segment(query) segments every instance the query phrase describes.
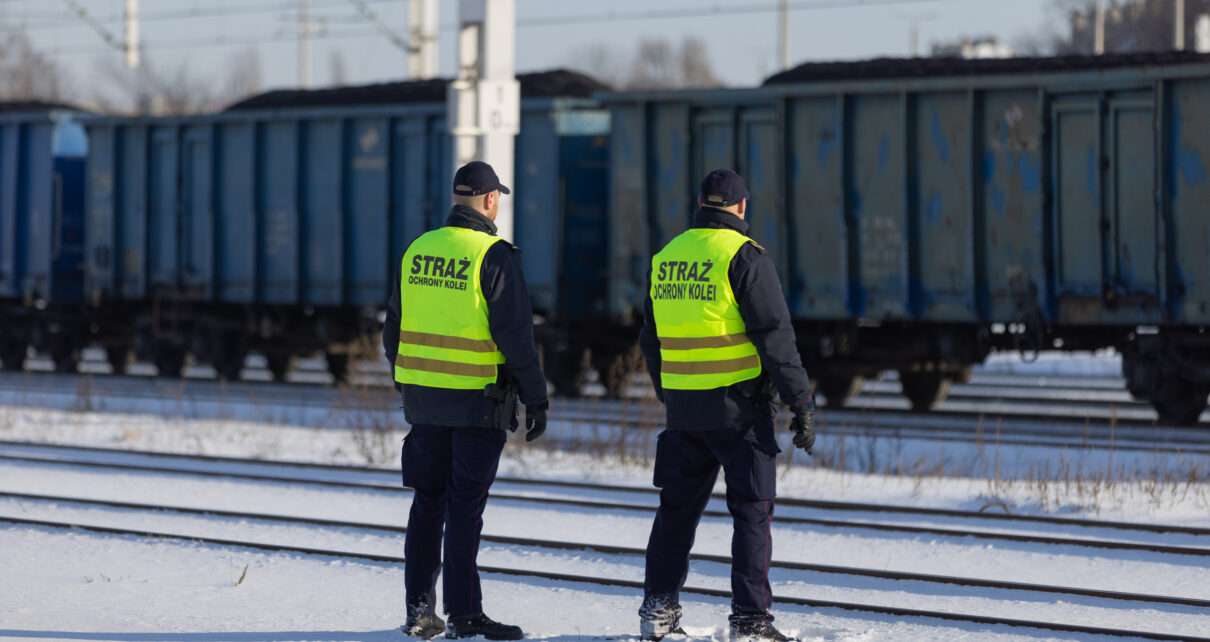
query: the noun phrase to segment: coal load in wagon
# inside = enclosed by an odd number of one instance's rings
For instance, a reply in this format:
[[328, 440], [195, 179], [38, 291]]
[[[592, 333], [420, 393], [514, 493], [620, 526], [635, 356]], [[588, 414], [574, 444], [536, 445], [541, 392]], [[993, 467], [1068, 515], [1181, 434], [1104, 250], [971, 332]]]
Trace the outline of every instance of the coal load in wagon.
[[[246, 99], [229, 107], [228, 111], [245, 110], [356, 105], [409, 104], [444, 102], [446, 98], [449, 79], [429, 79], [416, 81], [395, 82], [312, 90], [275, 90]], [[518, 74], [522, 98], [565, 97], [588, 98], [596, 92], [610, 88], [585, 74], [564, 70]]]
[[78, 107], [63, 103], [32, 100], [34, 101], [0, 101], [0, 113], [24, 113], [41, 112], [55, 110], [81, 111]]
[[764, 85], [855, 80], [903, 79], [1050, 72], [1090, 71], [1132, 67], [1162, 66], [1210, 62], [1210, 55], [1187, 52], [1148, 52], [1150, 53], [1110, 54], [1099, 56], [1022, 57], [998, 59], [966, 59], [950, 57], [912, 58], [886, 58], [849, 62], [809, 62], [772, 76], [765, 80]]

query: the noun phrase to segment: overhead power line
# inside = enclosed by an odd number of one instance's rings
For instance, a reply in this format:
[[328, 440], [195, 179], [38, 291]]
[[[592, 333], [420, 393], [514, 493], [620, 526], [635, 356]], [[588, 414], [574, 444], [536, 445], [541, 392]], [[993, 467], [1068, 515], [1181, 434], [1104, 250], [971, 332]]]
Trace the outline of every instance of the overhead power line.
[[[762, 5], [728, 6], [630, 11], [529, 18], [517, 20], [517, 28], [534, 28], [583, 24], [671, 19], [691, 19], [750, 14], [774, 13], [782, 10], [780, 2]], [[260, 34], [152, 41], [143, 43], [143, 49], [176, 49], [197, 47], [251, 45], [297, 41], [297, 33], [266, 35]], [[788, 3], [789, 12], [819, 10], [850, 9], [882, 6], [919, 4], [942, 2], [948, 0], [806, 0]], [[332, 31], [311, 35], [314, 40], [362, 38], [381, 34], [381, 30], [356, 30]], [[105, 51], [94, 47], [65, 47], [46, 51], [50, 55], [75, 55]], [[440, 31], [454, 31], [459, 28], [455, 22], [439, 26]], [[380, 4], [399, 0], [360, 0], [368, 4]], [[312, 0], [312, 8], [320, 4], [322, 0]], [[339, 4], [347, 6], [348, 0], [341, 0]]]
[[724, 16], [776, 13], [785, 10], [790, 12], [811, 10], [850, 9], [879, 6], [919, 4], [941, 2], [947, 0], [811, 0], [807, 1], [788, 2], [784, 8], [781, 3], [739, 6], [713, 6], [692, 8], [643, 10], [626, 12], [607, 12], [591, 15], [584, 14], [538, 18], [518, 19], [517, 27], [555, 26], [573, 24], [608, 22], [621, 22], [647, 20], [705, 18]]
[[[278, 0], [277, 2], [247, 2], [239, 4], [202, 9], [196, 7], [184, 9], [153, 11], [141, 11], [140, 18], [141, 22], [181, 20], [255, 14], [281, 13], [288, 9]], [[21, 31], [57, 29], [76, 24], [77, 16], [75, 12], [24, 14], [0, 14], [0, 20], [7, 23], [39, 20], [34, 24], [22, 24], [18, 27], [4, 27], [6, 31]], [[348, 6], [348, 0], [311, 0], [312, 9], [342, 8]], [[94, 22], [102, 24], [119, 24], [125, 21], [122, 14], [110, 14], [103, 16], [93, 16]], [[400, 0], [360, 0], [367, 5], [397, 4]]]
[[367, 21], [371, 23], [397, 47], [403, 51], [411, 53], [415, 48], [415, 46], [410, 46], [409, 43], [397, 34], [374, 12], [364, 0], [348, 0]]
[[104, 41], [112, 47], [120, 50], [124, 49], [124, 45], [122, 41], [111, 33], [94, 17], [82, 6], [75, 0], [63, 0], [63, 2], [69, 6], [78, 17], [82, 21], [92, 28], [95, 32], [99, 34]]

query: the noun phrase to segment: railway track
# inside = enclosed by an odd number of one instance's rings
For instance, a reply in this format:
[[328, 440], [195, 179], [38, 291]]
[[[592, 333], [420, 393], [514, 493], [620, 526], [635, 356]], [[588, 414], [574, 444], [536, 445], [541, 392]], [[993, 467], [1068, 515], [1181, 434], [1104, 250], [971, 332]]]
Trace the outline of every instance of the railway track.
[[[1126, 390], [1124, 380], [1114, 377], [1045, 377], [981, 373], [975, 375], [969, 384], [954, 384], [944, 405], [959, 405], [963, 402], [1028, 402], [1056, 405], [1072, 414], [1098, 410], [1103, 405], [1113, 405], [1128, 415], [1137, 410], [1144, 415], [1143, 421], [1154, 422], [1154, 415], [1147, 415], [1149, 405], [1134, 400]], [[46, 391], [61, 387], [53, 380], [87, 377], [99, 382], [118, 380], [128, 396], [142, 396], [138, 391], [139, 382], [157, 382], [156, 393], [187, 386], [222, 385], [207, 368], [199, 367], [190, 370], [191, 377], [171, 380], [156, 379], [152, 367], [131, 375], [116, 375], [94, 368], [79, 375], [65, 375], [52, 372], [48, 361], [44, 369], [0, 375], [0, 382], [9, 388]], [[250, 368], [244, 370], [254, 378], [223, 384], [223, 400], [238, 400], [237, 387], [251, 386], [259, 398], [274, 388], [308, 387], [335, 392], [340, 391], [328, 383], [322, 364], [318, 361], [310, 368], [296, 370], [297, 377], [287, 382], [271, 382], [267, 371]], [[899, 384], [893, 372], [885, 380], [867, 380], [851, 404], [856, 409], [907, 409], [907, 402], [901, 397]], [[386, 373], [376, 368], [367, 368], [360, 371], [356, 385], [372, 389], [389, 388], [390, 382]], [[635, 378], [638, 382], [629, 401], [655, 404], [645, 379]], [[50, 382], [47, 386], [36, 385], [43, 381]], [[134, 390], [127, 389], [127, 384], [136, 386]]]
[[[828, 601], [795, 595], [793, 587], [780, 588], [777, 604], [988, 625], [999, 625], [1085, 636], [1096, 635], [1141, 639], [1200, 639], [1149, 626], [1147, 631], [1091, 624], [1115, 624], [1114, 619], [1098, 620], [1085, 611], [1071, 619], [1052, 612], [1012, 618], [986, 604], [1002, 600], [1014, 603], [1082, 604], [1082, 609], [1157, 609], [1191, 616], [1210, 606], [1210, 598], [1130, 592], [1039, 582], [1024, 582], [778, 560], [771, 561], [779, 582], [809, 586], [813, 573], [886, 584], [889, 595], [921, 592], [920, 585], [926, 594], [943, 595], [945, 585], [974, 592], [950, 593], [966, 605], [930, 604], [935, 610], [896, 607], [896, 599], [869, 588]], [[359, 550], [356, 544], [291, 540], [286, 531], [262, 531], [277, 535], [248, 535], [247, 530], [260, 522], [346, 533], [350, 541], [360, 541], [360, 531], [396, 537], [406, 531], [400, 526], [373, 521], [343, 519], [341, 515], [300, 517], [287, 510], [276, 513], [94, 497], [0, 490], [0, 502], [17, 515], [0, 515], [0, 522], [50, 529], [68, 529], [114, 535], [200, 542], [207, 546], [232, 547], [398, 564], [403, 558]], [[196, 476], [404, 494], [395, 470], [357, 466], [263, 461], [234, 458], [0, 442], [0, 454], [24, 465], [78, 465], [90, 469]], [[1123, 538], [1163, 537], [1210, 541], [1210, 529], [1187, 526], [1074, 519], [1061, 517], [993, 514], [985, 512], [780, 498], [779, 509], [908, 518], [958, 519], [1001, 527], [1009, 523], [1059, 527], [1082, 536], [1058, 538], [1021, 535], [1023, 541], [1096, 550], [1101, 542], [1089, 547], [1082, 545], [1105, 530], [1121, 532]], [[624, 564], [570, 564], [547, 572], [538, 555], [503, 555], [495, 566], [481, 567], [482, 573], [641, 590], [642, 584], [627, 577], [645, 551], [609, 541], [580, 541], [580, 535], [555, 539], [485, 535], [484, 542], [510, 552], [543, 551], [598, 555], [630, 560]], [[506, 491], [493, 495], [493, 502], [528, 503], [606, 513], [652, 511], [657, 496], [654, 489], [602, 483], [502, 477], [498, 482]], [[171, 519], [129, 527], [132, 514], [170, 514], [183, 518], [239, 524], [238, 534], [209, 527], [165, 526]], [[1201, 566], [1210, 546], [1157, 547], [1137, 540], [1124, 549], [1162, 556], [1177, 555]], [[799, 519], [792, 516], [776, 523], [783, 529], [800, 524], [823, 527], [829, 521], [851, 533], [871, 524], [861, 521]], [[713, 585], [726, 573], [710, 572], [684, 592], [727, 599], [730, 593]], [[693, 554], [694, 563], [728, 565], [727, 555]], [[584, 492], [626, 498], [630, 501], [603, 501], [574, 496]], [[923, 532], [951, 536], [959, 530], [925, 528]], [[712, 511], [706, 519], [729, 519], [723, 511]], [[905, 524], [883, 524], [896, 532], [915, 532], [901, 529]], [[31, 509], [28, 515], [14, 509], [14, 502]], [[982, 532], [991, 539], [1013, 533]]]
[[[1198, 638], [1180, 634], [1089, 626], [1059, 622], [1038, 621], [941, 611], [902, 608], [893, 606], [821, 600], [793, 596], [777, 595], [772, 598], [773, 603], [823, 609], [828, 608], [896, 616], [1025, 628], [1046, 631], [1153, 640], [1184, 640], [1210, 642], [1210, 638]], [[0, 522], [17, 525], [169, 540], [197, 542], [210, 546], [231, 547], [398, 564], [405, 560], [397, 556], [259, 542], [236, 539], [219, 539], [182, 533], [133, 529], [7, 516], [0, 516]], [[549, 580], [559, 582], [642, 589], [642, 582], [619, 578], [552, 572], [525, 568], [480, 566], [481, 573]], [[1118, 594], [1095, 596], [1108, 599], [1129, 601], [1144, 604], [1166, 603], [1177, 604], [1182, 598], [1149, 595]], [[730, 591], [705, 587], [685, 586], [682, 593], [724, 598], [731, 598]], [[1023, 585], [997, 587], [1011, 590], [1055, 592], [1077, 595], [1062, 587], [1039, 587]], [[571, 542], [547, 543], [575, 550], [598, 550], [592, 547]], [[970, 585], [964, 578], [938, 578], [925, 581]], [[613, 554], [642, 554], [637, 549], [633, 551], [610, 547], [605, 552]], [[1201, 604], [1181, 604], [1195, 607]]]
[[[918, 535], [1128, 551], [1210, 558], [1210, 529], [1171, 525], [1123, 523], [1053, 517], [1012, 516], [970, 511], [944, 510], [855, 503], [823, 502], [783, 497], [777, 503], [796, 514], [775, 514], [773, 524]], [[52, 447], [0, 442], [0, 461], [29, 464], [166, 474], [402, 493], [411, 492], [398, 484], [397, 471], [313, 464], [305, 465], [226, 458], [108, 450], [98, 448]], [[491, 494], [491, 501], [569, 507], [598, 511], [654, 513], [659, 496], [651, 489], [610, 485], [500, 477]], [[1106, 529], [1114, 532], [1117, 537], [1093, 532], [1088, 538], [997, 530], [994, 525], [1007, 523], [1058, 526], [1068, 529]], [[724, 498], [716, 493], [703, 516], [714, 519], [730, 519], [729, 513], [717, 505]], [[911, 522], [919, 518], [975, 521], [977, 527], [955, 528], [944, 524]], [[1182, 545], [1144, 540], [1154, 534], [1185, 537], [1188, 543]], [[583, 491], [641, 498], [638, 502], [579, 495]], [[851, 516], [847, 518], [818, 515], [830, 512]], [[1132, 542], [1122, 536], [1123, 532], [1137, 535]], [[901, 515], [899, 520], [886, 519], [886, 515]], [[547, 489], [544, 493], [532, 492], [536, 488]], [[856, 520], [851, 515], [866, 513]]]
[[[236, 382], [221, 382], [212, 377], [169, 379], [155, 378], [151, 370], [141, 375], [117, 375], [99, 372], [64, 374], [45, 371], [29, 371], [20, 373], [0, 373], [0, 385], [11, 392], [76, 394], [80, 392], [80, 379], [87, 379], [91, 394], [114, 393], [129, 398], [159, 398], [167, 394], [188, 392], [190, 399], [232, 402], [283, 399], [299, 400], [298, 392], [289, 389], [311, 388], [306, 394], [314, 400], [305, 403], [317, 405], [345, 395], [343, 389], [317, 381], [320, 371], [304, 371], [307, 377], [287, 382], [275, 382], [264, 380], [243, 380]], [[1122, 411], [1135, 409], [1145, 411], [1150, 407], [1130, 397], [1123, 380], [1113, 377], [1041, 377], [990, 373], [974, 375], [970, 383], [953, 385], [947, 399], [951, 406], [956, 402], [1018, 402], [1023, 401], [1068, 407], [1068, 414], [1084, 412], [1091, 408], [1078, 404], [1093, 404], [1092, 410], [1111, 405]], [[884, 380], [866, 381], [851, 404], [853, 410], [906, 407], [897, 379], [892, 375]], [[394, 396], [378, 394], [390, 384], [385, 375], [375, 372], [352, 389], [367, 388], [367, 394], [391, 400]], [[637, 394], [623, 401], [591, 397], [581, 400], [585, 403], [658, 405], [650, 394]], [[637, 386], [636, 391], [648, 391], [648, 386]], [[1154, 416], [1147, 418], [1154, 424]]]
[[[1133, 602], [1144, 602], [1210, 608], [1210, 600], [1173, 596], [1162, 596], [1092, 589], [903, 572], [841, 566], [770, 560], [770, 568], [857, 576], [881, 579], [1047, 593]], [[141, 511], [168, 512], [200, 516], [214, 516], [232, 519], [266, 521], [315, 526], [377, 531], [403, 535], [407, 529], [399, 526], [352, 521], [169, 505], [163, 505], [0, 491], [0, 497], [30, 502], [77, 505]], [[586, 551], [604, 554], [642, 557], [646, 554], [644, 549], [603, 544], [489, 535], [483, 535], [479, 538], [484, 542], [504, 545], [557, 550]], [[732, 561], [729, 556], [693, 553], [691, 560], [731, 565]]]
[[[0, 373], [0, 403], [55, 408], [78, 407], [187, 416], [197, 418], [225, 418], [230, 411], [258, 414], [288, 413], [288, 421], [317, 426], [340, 418], [342, 412], [362, 415], [387, 414], [387, 421], [400, 421], [395, 395], [377, 388], [340, 389], [327, 386], [241, 382], [238, 386], [205, 380], [166, 381], [136, 377], [100, 377], [95, 380], [81, 375], [40, 375]], [[1088, 414], [1028, 412], [1001, 400], [990, 401], [980, 410], [944, 410], [921, 414], [890, 406], [903, 405], [900, 399], [874, 398], [869, 408], [823, 409], [818, 416], [818, 424], [828, 435], [959, 443], [1092, 450], [1126, 450], [1162, 454], [1210, 454], [1210, 430], [1155, 426], [1151, 421], [1116, 417], [1112, 410], [1097, 410], [1109, 419], [1094, 419]], [[551, 420], [576, 427], [653, 430], [663, 428], [663, 408], [654, 402], [556, 398], [552, 403]], [[1038, 391], [1057, 391], [1037, 385], [1030, 387], [1017, 380], [1019, 396]], [[1074, 392], [1102, 394], [1109, 390], [1083, 387]], [[1003, 381], [1004, 375], [989, 375], [992, 381]], [[876, 382], [879, 386], [898, 385], [893, 382]]]

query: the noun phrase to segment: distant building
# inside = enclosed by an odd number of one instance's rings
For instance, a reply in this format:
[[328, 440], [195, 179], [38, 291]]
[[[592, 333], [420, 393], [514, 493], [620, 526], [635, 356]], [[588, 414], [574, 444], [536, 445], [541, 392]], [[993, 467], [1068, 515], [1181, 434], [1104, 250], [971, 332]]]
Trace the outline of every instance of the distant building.
[[991, 36], [972, 38], [966, 38], [954, 43], [935, 43], [932, 47], [932, 56], [969, 59], [1011, 58], [1016, 55], [1012, 48]]

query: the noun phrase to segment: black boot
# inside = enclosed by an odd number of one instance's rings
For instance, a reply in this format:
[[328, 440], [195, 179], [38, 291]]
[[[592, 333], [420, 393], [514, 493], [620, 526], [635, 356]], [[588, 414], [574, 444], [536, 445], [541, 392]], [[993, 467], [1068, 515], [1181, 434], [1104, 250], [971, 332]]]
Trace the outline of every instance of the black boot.
[[687, 635], [683, 628], [679, 626], [666, 631], [660, 635], [654, 627], [648, 625], [647, 621], [641, 621], [641, 635], [640, 639], [649, 642], [658, 642], [663, 639], [666, 635]]
[[771, 617], [759, 618], [738, 618], [733, 615], [730, 619], [731, 624], [730, 631], [730, 639], [734, 642], [741, 640], [753, 640], [765, 642], [790, 642], [794, 639], [784, 635], [773, 626]]
[[445, 628], [445, 637], [449, 639], [465, 638], [478, 636], [482, 636], [489, 640], [519, 640], [523, 638], [523, 633], [520, 627], [505, 624], [494, 621], [482, 613], [472, 615], [450, 616]]
[[668, 596], [649, 596], [645, 597], [644, 601], [639, 611], [640, 619], [640, 638], [646, 641], [657, 642], [667, 635], [685, 635], [685, 631], [680, 626], [681, 607]]
[[410, 605], [407, 608], [407, 615], [406, 622], [401, 628], [404, 634], [413, 637], [427, 640], [441, 634], [445, 629], [445, 622], [425, 605], [414, 606]]

